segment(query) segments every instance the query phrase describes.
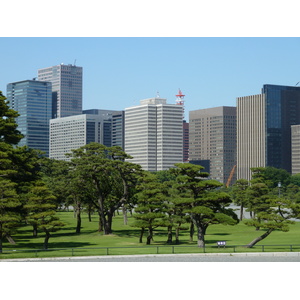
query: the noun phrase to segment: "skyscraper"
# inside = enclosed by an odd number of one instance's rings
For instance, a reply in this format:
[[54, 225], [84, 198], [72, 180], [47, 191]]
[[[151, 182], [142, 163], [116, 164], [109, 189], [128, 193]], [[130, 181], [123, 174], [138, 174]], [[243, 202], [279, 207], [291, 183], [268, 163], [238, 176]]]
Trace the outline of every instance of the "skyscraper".
[[50, 67], [41, 69], [38, 70], [38, 80], [43, 81], [47, 81], [52, 83], [52, 95], [53, 101], [52, 114], [52, 118], [56, 118], [82, 114], [82, 68], [74, 65], [69, 64], [67, 65], [61, 64], [54, 66]]
[[7, 84], [7, 98], [10, 103], [11, 108], [17, 111], [21, 115], [16, 119], [18, 126], [18, 128], [25, 137], [20, 141], [19, 146], [27, 146], [30, 148], [41, 150], [48, 156], [49, 152], [49, 120], [51, 119], [52, 111], [52, 88], [50, 82], [44, 82], [33, 80], [26, 80], [22, 81]]
[[261, 94], [237, 98], [237, 178], [251, 179], [251, 167], [263, 167], [270, 166], [284, 169], [291, 173], [291, 125], [300, 124], [300, 88], [296, 87], [267, 84], [263, 86]]
[[156, 171], [165, 170], [174, 167], [174, 163], [179, 163], [183, 161], [183, 131], [182, 120], [183, 110], [182, 106], [174, 104], [167, 104], [165, 99], [157, 97], [143, 100], [140, 101], [140, 105], [125, 109], [125, 152], [134, 158], [130, 161], [141, 165], [143, 169], [150, 171]]
[[291, 138], [292, 156], [292, 175], [299, 174], [300, 172], [300, 125], [292, 125], [291, 128]]
[[[194, 110], [196, 111], [190, 111], [189, 122], [190, 126], [189, 135], [189, 159], [191, 163], [199, 164], [206, 168], [204, 170], [210, 173], [210, 178], [217, 180], [222, 183], [226, 183], [231, 171], [236, 164], [236, 107], [231, 107], [223, 106], [213, 108]], [[236, 176], [234, 176], [231, 182], [234, 182]]]
[[183, 121], [183, 162], [188, 162], [189, 160], [189, 123], [184, 120]]
[[124, 151], [125, 147], [125, 113], [124, 111], [121, 111], [117, 112], [113, 112], [112, 115], [112, 146], [118, 146], [122, 148]]

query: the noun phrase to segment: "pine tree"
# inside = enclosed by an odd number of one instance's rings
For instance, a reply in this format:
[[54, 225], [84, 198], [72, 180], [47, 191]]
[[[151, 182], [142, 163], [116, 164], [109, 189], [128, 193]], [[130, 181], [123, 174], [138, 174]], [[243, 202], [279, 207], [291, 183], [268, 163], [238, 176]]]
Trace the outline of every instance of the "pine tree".
[[8, 239], [10, 242], [14, 243], [11, 236], [14, 232], [16, 227], [20, 225], [21, 216], [17, 209], [21, 206], [21, 203], [15, 189], [16, 184], [6, 179], [0, 177], [0, 253], [2, 253], [3, 241], [4, 238]]
[[148, 229], [148, 234], [146, 243], [148, 246], [153, 238], [154, 229], [160, 226], [164, 226], [165, 222], [164, 221], [166, 205], [165, 202], [164, 188], [163, 184], [159, 182], [154, 174], [149, 174], [140, 180], [141, 181], [137, 188], [140, 191], [137, 195], [137, 205], [135, 209], [135, 214], [133, 215], [136, 220], [131, 226], [141, 228], [140, 242], [142, 242], [142, 236], [145, 229]]
[[205, 245], [205, 237], [206, 231], [209, 225], [214, 224], [234, 225], [238, 223], [238, 219], [233, 210], [228, 207], [231, 202], [230, 195], [217, 189], [223, 185], [215, 180], [211, 180], [207, 179], [209, 174], [201, 171], [205, 168], [201, 166], [184, 163], [177, 163], [175, 168], [170, 170], [176, 175], [177, 184], [175, 186], [182, 195], [181, 204], [185, 207], [184, 211], [190, 216], [192, 222], [197, 230], [198, 246], [203, 248]]
[[56, 206], [55, 201], [56, 199], [45, 185], [43, 182], [36, 182], [36, 185], [33, 187], [28, 195], [28, 200], [24, 207], [28, 212], [27, 216], [27, 220], [29, 224], [33, 225], [33, 232], [35, 237], [37, 234], [37, 230], [40, 229], [45, 232], [44, 249], [48, 249], [48, 242], [52, 232], [59, 230], [64, 225], [55, 214], [56, 214]]

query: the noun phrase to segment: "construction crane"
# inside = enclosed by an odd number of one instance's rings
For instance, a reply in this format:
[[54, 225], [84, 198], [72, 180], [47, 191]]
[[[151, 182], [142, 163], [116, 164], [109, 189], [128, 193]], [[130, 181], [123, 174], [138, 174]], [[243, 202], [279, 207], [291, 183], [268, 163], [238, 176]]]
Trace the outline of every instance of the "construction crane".
[[236, 165], [234, 165], [231, 171], [226, 184], [226, 188], [228, 188], [232, 180], [234, 173], [235, 173]]

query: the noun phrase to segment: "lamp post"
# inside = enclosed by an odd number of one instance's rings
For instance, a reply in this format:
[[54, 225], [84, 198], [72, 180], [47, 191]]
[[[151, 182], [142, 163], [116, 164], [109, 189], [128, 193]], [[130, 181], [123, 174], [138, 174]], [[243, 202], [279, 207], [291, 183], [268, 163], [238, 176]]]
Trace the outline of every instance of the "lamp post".
[[280, 199], [280, 194], [281, 182], [278, 182], [278, 195]]

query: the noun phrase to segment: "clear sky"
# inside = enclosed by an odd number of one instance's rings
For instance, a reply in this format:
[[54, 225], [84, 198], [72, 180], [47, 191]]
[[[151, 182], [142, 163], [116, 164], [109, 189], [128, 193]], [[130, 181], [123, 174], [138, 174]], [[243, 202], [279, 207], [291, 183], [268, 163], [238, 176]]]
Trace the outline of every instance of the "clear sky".
[[28, 79], [36, 78], [38, 69], [62, 63], [67, 64], [75, 64], [83, 67], [83, 109], [97, 108], [104, 109], [122, 110], [127, 107], [139, 104], [139, 100], [156, 96], [158, 91], [161, 98], [167, 98], [167, 103], [174, 103], [179, 87], [185, 95], [185, 104], [186, 118], [188, 118], [188, 111], [219, 106], [236, 106], [236, 97], [260, 93], [263, 84], [278, 84], [295, 86], [300, 80], [300, 38], [294, 37], [189, 37], [55, 37], [1, 37], [0, 41], [1, 45], [0, 51], [1, 57], [0, 88], [5, 95], [7, 83]]

